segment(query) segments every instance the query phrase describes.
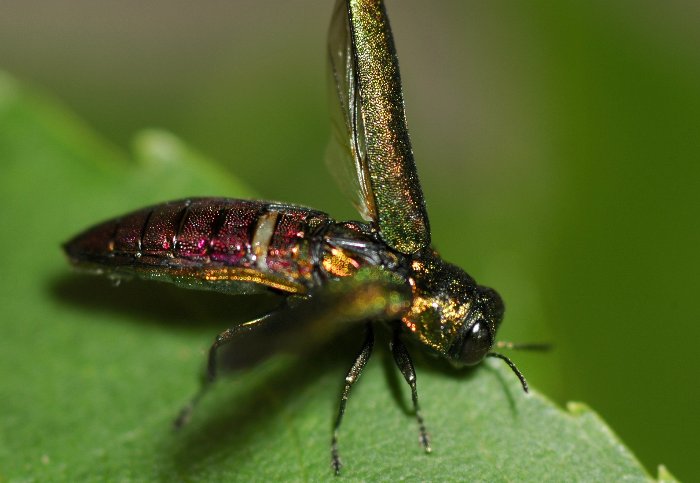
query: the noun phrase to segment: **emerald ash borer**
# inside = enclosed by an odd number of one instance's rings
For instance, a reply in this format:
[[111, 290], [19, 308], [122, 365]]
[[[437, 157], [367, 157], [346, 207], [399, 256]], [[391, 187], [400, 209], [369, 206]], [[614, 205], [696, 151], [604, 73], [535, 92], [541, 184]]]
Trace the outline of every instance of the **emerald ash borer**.
[[[366, 339], [345, 378], [331, 442], [331, 466], [336, 475], [342, 468], [337, 440], [348, 397], [370, 357], [374, 344], [373, 323], [388, 324], [394, 332], [389, 348], [400, 371], [410, 387], [422, 448], [429, 453], [432, 447], [420, 410], [414, 367], [403, 340], [408, 339], [459, 366], [472, 366], [489, 356], [504, 359], [528, 391], [524, 377], [506, 356], [492, 351], [505, 306], [495, 290], [479, 285], [462, 269], [443, 260], [431, 245], [429, 221], [407, 130], [397, 57], [386, 11], [381, 0], [339, 0], [333, 12], [328, 41], [329, 72], [334, 94], [332, 135], [329, 163], [350, 176], [340, 182], [351, 193], [363, 221], [338, 222], [324, 212], [285, 203], [222, 198], [190, 198], [151, 206], [96, 225], [66, 243], [64, 249], [73, 265], [117, 277], [138, 277], [228, 293], [275, 292], [299, 301], [291, 308], [282, 308], [267, 316], [220, 332], [209, 350], [207, 388], [217, 375], [217, 349], [226, 344], [235, 344], [238, 334], [263, 327], [272, 317], [284, 317], [285, 310], [314, 314], [314, 305], [332, 299], [335, 305], [331, 315], [324, 311], [324, 324], [366, 324]], [[185, 423], [194, 404], [182, 412], [177, 424]]]

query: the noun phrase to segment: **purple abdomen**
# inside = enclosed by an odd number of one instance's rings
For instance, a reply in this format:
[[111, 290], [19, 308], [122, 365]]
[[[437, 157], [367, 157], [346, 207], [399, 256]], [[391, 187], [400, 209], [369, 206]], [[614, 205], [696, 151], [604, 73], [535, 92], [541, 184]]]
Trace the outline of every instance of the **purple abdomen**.
[[215, 267], [232, 267], [255, 270], [279, 276], [308, 286], [313, 283], [314, 257], [311, 239], [319, 229], [333, 222], [326, 214], [305, 208], [266, 202], [229, 199], [201, 198], [166, 203], [139, 210], [88, 229], [65, 244], [64, 249], [74, 264], [118, 268], [184, 270], [190, 271]]

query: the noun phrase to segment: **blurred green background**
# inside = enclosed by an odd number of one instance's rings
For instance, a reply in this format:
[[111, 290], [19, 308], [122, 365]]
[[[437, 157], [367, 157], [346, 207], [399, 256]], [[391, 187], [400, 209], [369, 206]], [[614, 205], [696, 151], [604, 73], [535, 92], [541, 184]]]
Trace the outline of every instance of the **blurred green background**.
[[[428, 204], [435, 245], [447, 259], [467, 269], [480, 282], [498, 288], [509, 307], [500, 338], [515, 341], [551, 341], [557, 349], [548, 355], [511, 354], [533, 385], [557, 401], [581, 400], [595, 408], [651, 470], [662, 461], [682, 480], [700, 476], [694, 461], [700, 432], [697, 342], [700, 338], [700, 312], [694, 302], [700, 270], [698, 213], [700, 184], [700, 7], [693, 1], [651, 2], [485, 2], [400, 0], [387, 3], [401, 64], [413, 148]], [[325, 77], [325, 37], [332, 1], [143, 2], [4, 1], [0, 18], [0, 67], [57, 97], [117, 145], [128, 147], [133, 132], [151, 126], [164, 127], [216, 160], [267, 198], [309, 205], [342, 219], [356, 217], [328, 175], [322, 161], [328, 132]]]

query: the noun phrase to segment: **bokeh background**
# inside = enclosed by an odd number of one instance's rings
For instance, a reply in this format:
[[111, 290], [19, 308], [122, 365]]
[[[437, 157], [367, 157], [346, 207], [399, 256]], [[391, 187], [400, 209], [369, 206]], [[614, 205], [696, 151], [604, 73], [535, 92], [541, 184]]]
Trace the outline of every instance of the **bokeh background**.
[[[500, 338], [516, 341], [551, 341], [556, 349], [548, 354], [511, 354], [535, 387], [558, 402], [581, 400], [595, 408], [650, 469], [663, 462], [681, 479], [697, 479], [700, 389], [697, 383], [700, 312], [696, 303], [700, 272], [698, 210], [700, 206], [700, 4], [692, 1], [488, 2], [396, 0], [387, 3], [401, 64], [409, 125], [437, 249], [483, 283], [498, 288], [509, 307]], [[323, 158], [328, 132], [324, 37], [333, 2], [320, 0], [208, 2], [162, 1], [93, 2], [85, 0], [23, 2], [10, 0], [0, 6], [0, 68], [60, 99], [117, 146], [129, 147], [133, 133], [145, 127], [164, 127], [219, 162], [266, 198], [311, 205], [344, 219], [356, 217], [324, 169]]]

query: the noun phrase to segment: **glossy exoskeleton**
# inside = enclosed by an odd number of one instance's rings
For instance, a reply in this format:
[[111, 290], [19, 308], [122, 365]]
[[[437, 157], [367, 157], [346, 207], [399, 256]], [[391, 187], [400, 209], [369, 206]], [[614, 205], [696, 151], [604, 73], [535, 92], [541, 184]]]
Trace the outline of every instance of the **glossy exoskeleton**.
[[[364, 323], [367, 328], [365, 341], [346, 377], [332, 440], [332, 468], [339, 473], [338, 432], [350, 389], [360, 375], [373, 350], [373, 322], [386, 322], [395, 329], [390, 350], [411, 391], [423, 449], [432, 449], [419, 409], [414, 367], [401, 337], [412, 338], [426, 349], [458, 365], [475, 365], [489, 355], [504, 359], [528, 389], [523, 377], [506, 357], [491, 351], [505, 308], [496, 291], [476, 284], [463, 270], [442, 260], [431, 246], [429, 224], [406, 126], [397, 58], [386, 13], [380, 0], [340, 0], [335, 8], [329, 33], [330, 75], [335, 94], [334, 134], [328, 159], [355, 174], [339, 181], [353, 192], [363, 222], [337, 222], [324, 213], [301, 207], [271, 202], [210, 198], [187, 199], [148, 207], [92, 227], [64, 245], [72, 264], [114, 277], [137, 277], [170, 282], [186, 287], [240, 294], [268, 290], [302, 299], [289, 311], [333, 300], [333, 311], [323, 313], [324, 323]], [[216, 348], [235, 340], [237, 334], [263, 326], [271, 315], [222, 331], [210, 349], [207, 386], [216, 377]], [[187, 421], [192, 404], [182, 412], [177, 424]], [[301, 311], [314, 317], [314, 310]]]

